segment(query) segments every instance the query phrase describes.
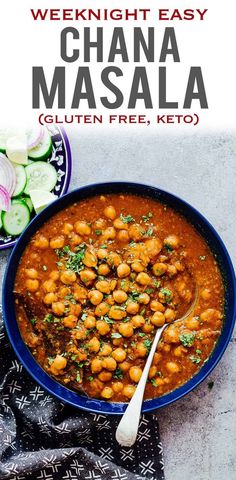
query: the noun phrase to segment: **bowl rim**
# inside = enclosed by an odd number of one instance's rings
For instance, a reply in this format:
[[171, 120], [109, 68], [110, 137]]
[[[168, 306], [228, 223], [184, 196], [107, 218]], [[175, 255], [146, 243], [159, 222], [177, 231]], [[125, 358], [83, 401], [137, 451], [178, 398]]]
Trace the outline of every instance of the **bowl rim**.
[[[211, 373], [222, 357], [231, 338], [235, 322], [236, 312], [236, 283], [233, 265], [228, 252], [221, 238], [209, 221], [194, 207], [178, 196], [174, 194], [155, 186], [142, 183], [116, 181], [112, 182], [93, 183], [75, 189], [59, 198], [34, 217], [19, 238], [10, 256], [5, 272], [2, 291], [3, 315], [6, 330], [12, 346], [18, 358], [33, 379], [51, 394], [63, 401], [83, 410], [93, 413], [119, 415], [124, 413], [128, 403], [114, 403], [85, 397], [65, 387], [48, 375], [36, 361], [20, 335], [15, 313], [14, 305], [12, 301], [13, 291], [9, 291], [9, 284], [14, 285], [16, 270], [15, 266], [19, 260], [33, 234], [51, 217], [71, 204], [80, 200], [106, 193], [128, 193], [161, 201], [158, 196], [167, 198], [171, 201], [177, 202], [176, 211], [185, 217], [187, 221], [192, 221], [178, 208], [180, 206], [203, 225], [214, 241], [221, 252], [230, 282], [231, 308], [229, 325], [224, 326], [215, 348], [207, 361], [193, 377], [180, 387], [164, 395], [143, 402], [142, 412], [152, 411], [175, 402], [189, 393], [195, 388]], [[193, 221], [192, 225], [200, 232], [198, 227]], [[82, 198], [76, 199], [77, 194]]]

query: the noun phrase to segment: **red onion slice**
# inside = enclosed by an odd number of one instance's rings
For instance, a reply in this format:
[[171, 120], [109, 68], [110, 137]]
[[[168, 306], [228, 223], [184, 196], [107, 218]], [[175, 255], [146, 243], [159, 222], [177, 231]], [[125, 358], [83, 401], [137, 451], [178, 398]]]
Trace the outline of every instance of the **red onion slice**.
[[12, 164], [9, 160], [4, 154], [0, 153], [0, 185], [1, 185], [6, 189], [10, 196], [12, 196], [16, 186], [16, 175], [15, 170]]
[[11, 210], [10, 209], [11, 202], [9, 193], [8, 192], [4, 186], [0, 185], [0, 210], [7, 211]]
[[43, 137], [43, 128], [39, 125], [36, 126], [27, 130], [26, 134], [27, 136], [27, 143], [28, 149], [31, 149], [38, 145], [41, 141]]

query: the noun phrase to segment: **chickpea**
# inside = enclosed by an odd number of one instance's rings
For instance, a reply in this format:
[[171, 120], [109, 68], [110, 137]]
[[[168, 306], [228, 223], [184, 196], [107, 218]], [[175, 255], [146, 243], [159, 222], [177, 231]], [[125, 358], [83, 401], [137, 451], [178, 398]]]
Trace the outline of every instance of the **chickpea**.
[[214, 308], [208, 308], [208, 309], [201, 313], [200, 318], [202, 322], [210, 323], [213, 321], [219, 320], [221, 317], [220, 312]]
[[158, 352], [155, 352], [152, 363], [152, 365], [156, 365], [159, 364], [162, 358], [162, 354]]
[[88, 294], [87, 290], [83, 287], [76, 285], [75, 284], [74, 291], [74, 296], [75, 300], [80, 302], [81, 303], [85, 303], [85, 302], [87, 298]]
[[148, 351], [147, 350], [147, 346], [146, 348], [143, 342], [138, 342], [138, 343], [135, 350], [135, 354], [137, 358], [143, 358], [147, 356]]
[[107, 305], [113, 306], [115, 303], [114, 299], [112, 295], [108, 295], [106, 299], [106, 302], [109, 304]]
[[111, 290], [110, 283], [106, 280], [102, 280], [97, 282], [96, 283], [96, 289], [101, 292], [105, 294], [109, 294]]
[[127, 304], [126, 310], [128, 314], [134, 315], [138, 313], [140, 307], [138, 303], [133, 301], [129, 301]]
[[112, 240], [116, 238], [116, 232], [114, 227], [108, 227], [104, 230], [103, 235], [103, 239], [106, 240]]
[[107, 258], [108, 254], [108, 251], [105, 249], [101, 249], [103, 248], [97, 250], [97, 255], [100, 260], [102, 260], [106, 258]]
[[160, 276], [166, 273], [167, 269], [167, 265], [163, 263], [159, 262], [160, 263], [155, 263], [152, 268], [153, 272], [155, 276]]
[[117, 347], [120, 347], [118, 346], [122, 345], [122, 338], [116, 338], [112, 339], [112, 344]]
[[90, 227], [86, 222], [82, 221], [77, 221], [74, 226], [76, 233], [82, 236], [89, 236], [91, 232], [91, 228]]
[[69, 287], [66, 287], [64, 286], [60, 288], [59, 291], [59, 295], [61, 298], [65, 298], [66, 296], [71, 294], [71, 291]]
[[94, 271], [87, 268], [87, 269], [82, 270], [79, 274], [80, 278], [83, 283], [88, 284], [93, 281], [96, 277], [97, 276], [95, 272]]
[[211, 296], [211, 293], [209, 289], [207, 288], [206, 288], [202, 290], [200, 296], [201, 294], [201, 298], [204, 300], [209, 300]]
[[151, 301], [150, 306], [151, 310], [153, 311], [157, 311], [164, 312], [165, 310], [165, 306], [164, 308], [163, 304], [156, 300], [152, 300], [154, 301]]
[[50, 305], [57, 300], [57, 297], [55, 293], [47, 293], [44, 297], [43, 301], [46, 305]]
[[122, 371], [122, 372], [126, 373], [129, 369], [130, 367], [130, 363], [126, 361], [119, 363], [119, 367]]
[[105, 399], [109, 399], [113, 397], [112, 396], [114, 395], [113, 389], [112, 391], [112, 388], [108, 387], [104, 387], [101, 393], [101, 397]]
[[113, 279], [110, 281], [110, 287], [111, 291], [114, 291], [117, 285], [117, 280]]
[[28, 268], [30, 269], [26, 269], [25, 272], [28, 278], [29, 277], [31, 279], [36, 279], [38, 278], [38, 274], [37, 270], [33, 268]]
[[70, 314], [72, 314], [78, 317], [81, 313], [81, 305], [77, 304], [71, 304], [70, 302], [69, 307]]
[[73, 230], [73, 225], [67, 222], [65, 224], [64, 222], [63, 229], [64, 230], [62, 230], [65, 235], [69, 235]]
[[111, 371], [115, 371], [117, 367], [117, 363], [114, 358], [110, 357], [106, 357], [105, 359], [104, 357], [102, 364], [103, 364], [103, 368], [105, 368], [107, 370]]
[[27, 279], [26, 282], [26, 287], [28, 291], [34, 293], [38, 290], [39, 286], [39, 281], [36, 279]]
[[118, 267], [121, 263], [121, 259], [120, 255], [115, 252], [110, 252], [107, 258], [107, 262], [108, 264], [111, 268], [116, 267]]
[[88, 293], [88, 297], [90, 301], [93, 305], [98, 305], [102, 302], [103, 298], [103, 293], [97, 290], [93, 290]]
[[102, 371], [102, 360], [98, 359], [99, 358], [94, 358], [91, 362], [91, 369], [92, 373], [98, 373]]
[[168, 343], [179, 343], [179, 332], [175, 325], [170, 325], [170, 326], [166, 328], [163, 334], [164, 338], [164, 340]]
[[198, 330], [199, 326], [199, 321], [198, 317], [191, 317], [193, 318], [189, 317], [191, 318], [187, 318], [185, 322], [185, 325], [188, 329], [193, 330]]
[[98, 320], [96, 323], [96, 327], [100, 335], [105, 335], [109, 333], [110, 332], [110, 328], [109, 324], [108, 324], [104, 321], [102, 320]]
[[168, 265], [167, 272], [167, 274], [171, 277], [172, 277], [177, 274], [177, 269], [175, 265]]
[[133, 326], [131, 322], [126, 322], [128, 323], [121, 323], [118, 328], [120, 334], [125, 337], [129, 337], [128, 338], [132, 336], [134, 332]]
[[127, 355], [126, 354], [125, 350], [121, 348], [116, 348], [112, 353], [112, 357], [119, 363], [124, 361], [125, 360]]
[[116, 382], [114, 382], [112, 386], [113, 391], [116, 393], [120, 393], [123, 389], [123, 383], [118, 381]]
[[129, 265], [125, 263], [121, 263], [117, 268], [117, 274], [119, 278], [124, 278], [130, 275], [130, 270], [131, 272]]
[[146, 305], [150, 302], [150, 296], [146, 293], [141, 293], [139, 296], [139, 300], [138, 298], [139, 303]]
[[60, 302], [53, 302], [52, 305], [52, 310], [54, 314], [58, 316], [62, 316], [65, 310], [65, 306], [64, 303]]
[[143, 272], [145, 268], [143, 264], [142, 264], [140, 260], [134, 260], [131, 265], [132, 270], [138, 273]]
[[171, 249], [177, 249], [179, 245], [179, 239], [176, 235], [172, 234], [170, 235], [168, 235], [164, 240], [164, 245], [167, 247], [171, 247]]
[[142, 331], [145, 333], [151, 333], [154, 329], [154, 325], [151, 325], [153, 324], [146, 322], [148, 323], [145, 323], [142, 327]]
[[55, 281], [59, 280], [60, 276], [59, 272], [55, 270], [55, 271], [50, 272], [50, 276], [49, 274], [50, 280], [51, 278], [54, 282]]
[[111, 355], [112, 351], [112, 347], [108, 344], [103, 344], [103, 346], [101, 348], [100, 355], [103, 356], [107, 356]]
[[167, 353], [169, 353], [171, 349], [171, 346], [168, 344], [163, 344], [162, 346], [162, 350]]
[[114, 207], [115, 206], [106, 206], [104, 210], [104, 214], [108, 219], [113, 220], [116, 218], [116, 211]]
[[94, 223], [93, 227], [95, 228], [93, 229], [97, 229], [101, 230], [105, 229], [107, 223], [105, 219], [104, 218], [101, 218], [97, 219]]
[[183, 354], [184, 353], [188, 352], [187, 351], [186, 347], [185, 349], [181, 344], [180, 346], [176, 347], [173, 352], [176, 357], [181, 357]]
[[122, 392], [124, 396], [130, 399], [134, 395], [135, 391], [135, 386], [131, 385], [125, 385], [123, 389], [123, 392]]
[[128, 230], [128, 225], [121, 220], [121, 218], [116, 218], [113, 223], [114, 227], [119, 230]]
[[143, 236], [144, 232], [144, 229], [139, 225], [134, 224], [129, 227], [129, 235], [132, 240], [137, 241], [141, 240]]
[[106, 371], [107, 370], [103, 370], [99, 373], [98, 377], [100, 381], [101, 380], [103, 382], [107, 382], [111, 381], [112, 377], [112, 372]]
[[83, 264], [88, 267], [96, 267], [97, 265], [97, 258], [94, 252], [92, 251], [86, 250], [83, 260]]
[[178, 373], [180, 371], [180, 367], [179, 366], [176, 362], [171, 361], [166, 363], [166, 367], [168, 371], [168, 372], [173, 373]]
[[113, 293], [113, 297], [115, 301], [116, 302], [120, 304], [125, 302], [126, 301], [128, 297], [127, 293], [122, 290], [115, 290]]
[[61, 235], [60, 236], [52, 238], [50, 241], [50, 247], [53, 249], [60, 249], [64, 247], [65, 241], [64, 237], [65, 236]]
[[109, 274], [110, 273], [110, 269], [108, 265], [106, 263], [102, 263], [104, 264], [99, 265], [98, 270], [97, 270], [99, 275], [105, 276]]
[[96, 325], [96, 318], [94, 316], [90, 315], [88, 315], [85, 320], [84, 322], [84, 326], [88, 329], [91, 329], [95, 327]]
[[150, 276], [146, 273], [144, 272], [140, 272], [137, 276], [136, 280], [139, 284], [144, 285], [142, 286], [149, 285], [151, 281], [151, 280]]
[[47, 249], [49, 245], [49, 241], [48, 240], [45, 236], [41, 235], [38, 235], [35, 240], [34, 242], [34, 246], [37, 248], [42, 249]]
[[176, 314], [174, 310], [170, 308], [167, 308], [165, 311], [164, 315], [165, 317], [165, 321], [168, 323], [170, 323], [174, 321], [176, 317]]
[[132, 366], [129, 371], [129, 375], [131, 380], [136, 383], [138, 383], [142, 375], [142, 369], [140, 367], [136, 366]]
[[164, 325], [165, 321], [165, 317], [163, 313], [157, 311], [157, 312], [154, 313], [151, 318], [151, 323], [157, 327], [160, 327]]
[[[72, 314], [68, 315], [69, 316], [64, 317], [63, 322], [64, 326], [68, 328], [75, 328], [78, 320], [76, 316]], [[81, 339], [87, 338], [84, 331]], [[75, 333], [80, 333], [80, 331], [79, 331]], [[77, 339], [79, 338], [77, 337], [76, 337]]]
[[153, 258], [158, 255], [162, 248], [162, 243], [160, 239], [158, 238], [152, 238], [154, 239], [147, 240], [145, 243], [147, 255], [151, 258]]
[[61, 273], [60, 278], [61, 282], [67, 285], [72, 285], [76, 280], [76, 273], [70, 270], [65, 270], [65, 271]]
[[149, 370], [148, 378], [151, 379], [155, 377], [157, 373], [157, 367], [154, 365], [152, 365]]
[[109, 318], [116, 320], [121, 320], [126, 317], [126, 311], [115, 305], [113, 306], [111, 306], [109, 313]]
[[109, 306], [105, 302], [101, 302], [100, 304], [96, 306], [95, 312], [94, 312], [96, 316], [101, 317], [107, 314], [109, 310]]
[[57, 370], [62, 370], [66, 367], [67, 363], [67, 359], [61, 355], [56, 355], [56, 356], [51, 366], [52, 367]]
[[100, 396], [100, 392], [101, 392], [104, 386], [103, 382], [101, 382], [97, 377], [90, 382], [90, 393], [91, 397], [96, 397]]
[[100, 341], [95, 337], [93, 337], [93, 338], [89, 340], [88, 347], [89, 351], [97, 353], [99, 351], [100, 347]]
[[73, 246], [77, 246], [81, 243], [82, 239], [82, 237], [77, 234], [73, 232], [72, 232], [70, 236], [70, 244]]
[[124, 243], [128, 243], [129, 241], [129, 234], [127, 230], [119, 230], [118, 234], [117, 235], [119, 241]]
[[48, 293], [53, 293], [55, 292], [57, 288], [55, 283], [54, 281], [50, 279], [51, 280], [46, 280], [43, 284], [42, 286], [44, 291]]
[[134, 317], [133, 315], [131, 322], [132, 320], [132, 324], [134, 328], [140, 328], [145, 324], [145, 320], [143, 316], [141, 315], [135, 315]]

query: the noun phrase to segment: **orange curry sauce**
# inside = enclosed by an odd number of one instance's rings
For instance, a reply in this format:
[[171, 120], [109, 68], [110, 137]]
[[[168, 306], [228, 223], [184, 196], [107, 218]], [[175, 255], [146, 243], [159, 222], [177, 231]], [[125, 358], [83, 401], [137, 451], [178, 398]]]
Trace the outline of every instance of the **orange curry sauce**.
[[[37, 361], [47, 373], [69, 388], [87, 392], [88, 396], [114, 401], [128, 401], [132, 396], [139, 380], [157, 328], [168, 322], [154, 357], [145, 393], [146, 398], [158, 397], [177, 388], [188, 380], [198, 371], [209, 356], [221, 331], [223, 315], [223, 282], [216, 262], [206, 243], [190, 223], [172, 209], [156, 201], [138, 196], [117, 194], [91, 198], [72, 205], [57, 214], [43, 225], [27, 245], [18, 268], [15, 286], [16, 309], [19, 326], [23, 338]], [[187, 312], [195, 297], [196, 283], [199, 289], [199, 297], [193, 313], [186, 320], [171, 324]]]

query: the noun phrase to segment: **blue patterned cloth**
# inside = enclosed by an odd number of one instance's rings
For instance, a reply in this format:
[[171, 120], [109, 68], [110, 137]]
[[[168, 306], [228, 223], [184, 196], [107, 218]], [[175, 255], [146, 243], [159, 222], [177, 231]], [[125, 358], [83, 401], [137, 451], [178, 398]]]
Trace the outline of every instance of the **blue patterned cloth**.
[[115, 431], [120, 419], [116, 417], [85, 413], [61, 402], [46, 392], [32, 380], [17, 359], [5, 333], [1, 318], [0, 321], [0, 461], [0, 479], [23, 480], [130, 480], [164, 480], [163, 458], [156, 415], [143, 415], [140, 421], [139, 432], [136, 444], [133, 448], [124, 448], [118, 445], [115, 439]]

